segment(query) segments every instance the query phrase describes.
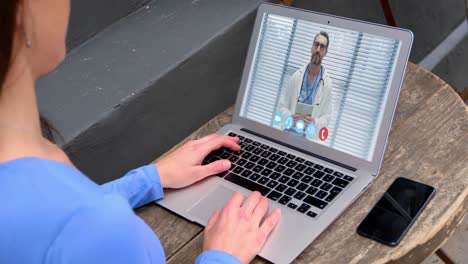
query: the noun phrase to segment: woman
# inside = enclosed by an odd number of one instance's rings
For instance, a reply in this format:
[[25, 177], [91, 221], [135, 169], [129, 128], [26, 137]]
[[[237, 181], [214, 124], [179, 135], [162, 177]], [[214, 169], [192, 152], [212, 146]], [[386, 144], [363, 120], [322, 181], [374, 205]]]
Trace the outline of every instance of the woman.
[[[65, 58], [65, 40], [70, 4], [68, 0], [1, 0], [0, 8], [0, 197], [3, 202], [0, 217], [0, 263], [159, 263], [165, 261], [164, 252], [158, 239], [144, 222], [131, 209], [164, 197], [162, 188], [182, 188], [213, 174], [229, 169], [230, 161], [222, 160], [201, 167], [201, 162], [208, 153], [220, 147], [226, 147], [239, 151], [238, 138], [216, 135], [211, 135], [190, 142], [158, 162], [134, 170], [120, 179], [101, 186], [96, 185], [76, 169], [65, 153], [56, 146], [42, 137], [34, 85], [36, 79], [52, 70]], [[223, 209], [214, 213], [205, 229], [202, 254], [196, 259], [197, 263], [247, 263], [253, 259], [280, 218], [280, 210], [275, 210], [261, 222], [267, 211], [268, 201], [255, 191], [245, 201], [242, 194], [236, 193]]]

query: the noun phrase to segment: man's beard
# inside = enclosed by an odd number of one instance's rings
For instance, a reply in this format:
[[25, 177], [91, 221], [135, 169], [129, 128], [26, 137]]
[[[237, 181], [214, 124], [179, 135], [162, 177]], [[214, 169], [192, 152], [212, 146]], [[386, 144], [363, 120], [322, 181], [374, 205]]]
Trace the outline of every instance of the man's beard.
[[318, 53], [316, 53], [312, 55], [311, 63], [315, 65], [320, 65], [322, 60], [321, 59], [320, 54]]

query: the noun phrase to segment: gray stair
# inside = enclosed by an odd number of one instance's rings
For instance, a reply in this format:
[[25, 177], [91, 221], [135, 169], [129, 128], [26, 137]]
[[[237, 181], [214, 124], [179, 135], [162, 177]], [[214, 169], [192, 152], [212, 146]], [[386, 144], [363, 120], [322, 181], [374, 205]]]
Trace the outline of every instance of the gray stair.
[[106, 182], [122, 175], [128, 170], [150, 162], [216, 115], [234, 103], [239, 84], [256, 9], [263, 0], [232, 1], [228, 0], [161, 0], [150, 2], [134, 13], [115, 23], [70, 52], [65, 61], [56, 71], [41, 79], [38, 84], [38, 98], [41, 112], [48, 117], [62, 134], [65, 140], [63, 144], [66, 151], [79, 168], [98, 183]]

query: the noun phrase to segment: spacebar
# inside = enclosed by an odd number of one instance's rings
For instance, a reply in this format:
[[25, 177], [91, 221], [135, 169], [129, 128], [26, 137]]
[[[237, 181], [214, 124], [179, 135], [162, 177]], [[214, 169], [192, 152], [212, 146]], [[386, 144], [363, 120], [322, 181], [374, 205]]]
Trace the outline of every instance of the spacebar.
[[258, 184], [254, 182], [237, 175], [232, 173], [229, 173], [224, 179], [241, 186], [249, 190], [254, 191], [258, 191], [264, 196], [266, 196], [270, 190], [270, 189], [264, 186]]

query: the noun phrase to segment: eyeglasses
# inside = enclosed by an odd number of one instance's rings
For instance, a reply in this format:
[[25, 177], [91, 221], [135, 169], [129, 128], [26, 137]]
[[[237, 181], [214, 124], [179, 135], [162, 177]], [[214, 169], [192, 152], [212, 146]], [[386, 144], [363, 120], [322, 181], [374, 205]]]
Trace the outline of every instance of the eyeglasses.
[[313, 45], [314, 48], [317, 49], [320, 47], [322, 49], [326, 49], [328, 46], [319, 42], [314, 42]]

